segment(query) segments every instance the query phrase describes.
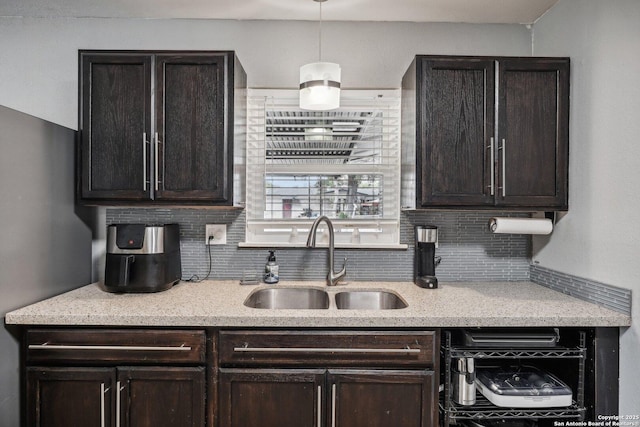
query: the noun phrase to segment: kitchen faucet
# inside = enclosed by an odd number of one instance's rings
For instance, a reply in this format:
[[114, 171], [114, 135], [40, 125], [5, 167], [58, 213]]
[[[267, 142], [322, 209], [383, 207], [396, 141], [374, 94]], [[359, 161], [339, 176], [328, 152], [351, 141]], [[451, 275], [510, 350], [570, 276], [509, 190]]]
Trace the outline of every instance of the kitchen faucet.
[[346, 267], [347, 257], [344, 258], [344, 264], [342, 269], [339, 273], [334, 273], [334, 229], [331, 221], [327, 216], [323, 215], [317, 218], [312, 225], [309, 234], [307, 242], [307, 247], [312, 248], [316, 246], [316, 233], [318, 225], [321, 221], [325, 221], [327, 225], [329, 233], [328, 267], [327, 282], [327, 286], [335, 286], [341, 278], [342, 279], [346, 274]]

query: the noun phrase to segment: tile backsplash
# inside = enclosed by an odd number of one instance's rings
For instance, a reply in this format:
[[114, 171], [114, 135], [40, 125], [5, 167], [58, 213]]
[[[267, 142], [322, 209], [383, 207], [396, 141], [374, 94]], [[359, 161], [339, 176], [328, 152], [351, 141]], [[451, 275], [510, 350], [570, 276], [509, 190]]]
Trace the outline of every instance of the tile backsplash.
[[575, 297], [631, 316], [631, 290], [617, 287], [600, 282], [567, 274], [546, 268], [533, 263], [530, 268], [531, 281], [538, 284]]
[[[414, 229], [416, 225], [432, 224], [438, 227], [439, 245], [435, 253], [443, 259], [435, 271], [439, 281], [521, 281], [530, 279], [530, 237], [523, 235], [493, 234], [487, 230], [488, 219], [493, 216], [527, 216], [525, 214], [483, 211], [456, 212], [444, 211], [408, 211], [401, 214], [401, 243], [409, 245], [407, 250], [396, 250], [336, 249], [335, 256], [337, 268], [342, 266], [342, 258], [347, 257], [347, 280], [409, 281], [413, 279], [414, 241]], [[211, 278], [228, 279], [241, 279], [243, 272], [257, 273], [262, 271], [268, 254], [267, 249], [239, 248], [238, 243], [244, 240], [245, 214], [242, 210], [131, 208], [107, 208], [106, 213], [107, 224], [130, 223], [180, 223], [183, 278], [188, 278], [195, 274], [202, 278], [207, 274], [209, 261], [207, 248], [204, 243], [205, 224], [227, 224], [227, 245], [211, 245], [212, 265]], [[276, 251], [282, 280], [317, 280], [326, 277], [327, 249], [287, 248]]]
[[[489, 233], [487, 225], [489, 218], [496, 216], [527, 216], [527, 214], [483, 211], [406, 211], [401, 214], [401, 243], [409, 245], [406, 250], [335, 249], [335, 261], [337, 268], [341, 268], [342, 258], [347, 257], [347, 280], [413, 281], [414, 231], [416, 225], [434, 225], [438, 227], [439, 246], [435, 254], [443, 258], [436, 270], [439, 281], [531, 281], [567, 294], [628, 314], [631, 307], [631, 291], [554, 271], [530, 263], [530, 237], [526, 235]], [[148, 223], [153, 224], [180, 223], [183, 278], [187, 279], [194, 275], [204, 279], [209, 267], [208, 250], [204, 243], [205, 224], [227, 224], [227, 245], [211, 245], [212, 268], [210, 278], [239, 280], [245, 272], [255, 274], [262, 273], [268, 252], [266, 248], [239, 248], [238, 243], [244, 241], [245, 215], [244, 210], [129, 208], [107, 208], [106, 213], [107, 224], [131, 223]], [[282, 280], [323, 280], [327, 271], [327, 249], [287, 248], [276, 251]]]

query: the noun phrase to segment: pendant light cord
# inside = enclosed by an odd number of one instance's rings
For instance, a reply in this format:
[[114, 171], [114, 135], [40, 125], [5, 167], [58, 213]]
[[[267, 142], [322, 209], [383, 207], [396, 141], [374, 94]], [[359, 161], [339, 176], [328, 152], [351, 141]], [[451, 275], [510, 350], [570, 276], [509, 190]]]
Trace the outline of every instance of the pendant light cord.
[[320, 0], [319, 3], [319, 44], [318, 49], [319, 57], [318, 62], [322, 62], [322, 10], [322, 4], [324, 0]]

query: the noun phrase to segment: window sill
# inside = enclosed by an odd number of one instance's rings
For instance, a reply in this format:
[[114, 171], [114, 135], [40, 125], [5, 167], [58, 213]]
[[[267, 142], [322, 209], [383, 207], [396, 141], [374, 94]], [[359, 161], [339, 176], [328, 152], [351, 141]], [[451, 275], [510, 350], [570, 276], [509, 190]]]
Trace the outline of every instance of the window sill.
[[[408, 244], [365, 244], [367, 245], [359, 244], [337, 243], [335, 245], [335, 249], [348, 249], [371, 250], [378, 250], [382, 249], [387, 250], [408, 250]], [[237, 247], [241, 248], [307, 248], [304, 243], [281, 243], [279, 242], [272, 244], [261, 242], [239, 242]], [[325, 248], [329, 246], [326, 244], [319, 243], [315, 246], [318, 248]]]

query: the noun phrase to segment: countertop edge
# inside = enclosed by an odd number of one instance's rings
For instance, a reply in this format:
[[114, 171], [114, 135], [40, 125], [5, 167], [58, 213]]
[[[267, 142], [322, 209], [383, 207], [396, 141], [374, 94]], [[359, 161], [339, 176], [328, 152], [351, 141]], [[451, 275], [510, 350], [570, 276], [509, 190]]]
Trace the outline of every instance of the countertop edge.
[[[408, 282], [356, 282], [337, 289], [324, 288], [329, 292], [338, 292], [345, 289], [388, 288], [398, 291], [409, 303], [411, 309], [391, 310], [337, 310], [333, 308], [322, 310], [263, 310], [244, 307], [242, 302], [256, 287], [238, 285], [236, 281], [209, 281], [198, 284], [181, 284], [168, 291], [155, 294], [110, 294], [103, 291], [94, 283], [5, 314], [5, 324], [50, 327], [61, 326], [96, 327], [172, 327], [201, 328], [213, 327], [246, 328], [434, 328], [459, 327], [627, 327], [631, 325], [631, 317], [529, 282], [473, 283], [450, 282], [442, 285], [443, 289], [423, 290]], [[297, 282], [282, 286], [323, 286], [323, 282]]]

